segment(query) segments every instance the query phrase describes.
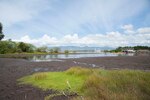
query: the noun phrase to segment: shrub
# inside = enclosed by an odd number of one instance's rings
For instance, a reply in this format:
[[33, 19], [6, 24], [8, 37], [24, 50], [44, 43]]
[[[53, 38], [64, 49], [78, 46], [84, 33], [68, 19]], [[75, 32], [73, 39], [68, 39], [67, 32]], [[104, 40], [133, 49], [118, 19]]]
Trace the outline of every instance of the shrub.
[[41, 73], [38, 73], [34, 74], [34, 79], [37, 80], [43, 80], [47, 78], [47, 73], [43, 73], [45, 72]]
[[73, 67], [67, 70], [66, 73], [70, 75], [74, 75], [81, 76], [89, 75], [93, 73], [93, 70], [88, 68], [82, 68], [78, 66], [74, 67]]
[[146, 72], [129, 70], [112, 70], [110, 71], [104, 70], [104, 72], [100, 73], [101, 74], [96, 73], [89, 76], [86, 80], [82, 87], [82, 92], [83, 90], [85, 100], [147, 100], [150, 96], [150, 79], [147, 78], [150, 77], [150, 73]]
[[108, 80], [104, 77], [101, 77], [99, 74], [95, 73], [91, 75], [90, 75], [85, 82], [82, 88], [83, 93], [84, 91], [85, 99], [88, 100], [104, 100], [108, 99], [108, 96], [109, 92], [105, 85], [105, 84], [107, 81]]
[[64, 52], [65, 54], [69, 54], [69, 50], [65, 50]]

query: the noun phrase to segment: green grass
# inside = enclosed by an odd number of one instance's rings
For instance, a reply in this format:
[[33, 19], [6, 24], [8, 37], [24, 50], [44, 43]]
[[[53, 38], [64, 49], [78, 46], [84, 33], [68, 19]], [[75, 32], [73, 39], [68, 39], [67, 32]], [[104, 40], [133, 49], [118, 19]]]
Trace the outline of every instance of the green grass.
[[42, 90], [52, 89], [60, 91], [63, 91], [69, 89], [69, 91], [74, 92], [81, 92], [79, 91], [80, 89], [80, 88], [84, 82], [85, 77], [67, 74], [66, 72], [46, 72], [42, 73], [36, 73], [32, 75], [24, 77], [20, 79], [19, 78], [20, 84], [30, 84], [37, 87], [44, 89]]
[[[110, 70], [94, 69], [90, 69], [78, 67], [74, 67], [62, 72], [52, 72], [38, 73], [28, 76], [22, 77], [24, 78], [19, 79], [21, 85], [22, 84], [30, 84], [37, 87], [41, 88], [45, 90], [48, 89], [52, 89], [60, 91], [64, 91], [67, 90], [70, 92], [75, 92], [83, 96], [84, 100], [149, 100], [150, 96], [150, 72], [141, 71], [137, 70]], [[79, 98], [74, 98], [74, 100], [81, 100], [81, 97], [77, 97]]]

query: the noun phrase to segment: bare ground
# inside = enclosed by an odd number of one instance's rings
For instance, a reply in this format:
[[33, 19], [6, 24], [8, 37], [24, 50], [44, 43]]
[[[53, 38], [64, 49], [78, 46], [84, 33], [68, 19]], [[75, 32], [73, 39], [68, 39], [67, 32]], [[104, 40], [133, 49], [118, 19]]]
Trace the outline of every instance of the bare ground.
[[[4, 58], [0, 58], [0, 100], [44, 100], [44, 97], [50, 94], [56, 93], [56, 91], [49, 90], [47, 91], [43, 91], [40, 89], [29, 86], [23, 85], [19, 85], [17, 81], [17, 79], [21, 78], [22, 76], [29, 75], [36, 72], [49, 71], [63, 71], [73, 66], [92, 67], [96, 68], [113, 69], [131, 69], [148, 70], [149, 72], [150, 68], [150, 56], [122, 56], [118, 57], [102, 57], [88, 58], [68, 59], [63, 59], [63, 61], [42, 62], [31, 62], [27, 60], [23, 59]], [[59, 96], [53, 99], [56, 100], [67, 100], [71, 98], [63, 96]]]

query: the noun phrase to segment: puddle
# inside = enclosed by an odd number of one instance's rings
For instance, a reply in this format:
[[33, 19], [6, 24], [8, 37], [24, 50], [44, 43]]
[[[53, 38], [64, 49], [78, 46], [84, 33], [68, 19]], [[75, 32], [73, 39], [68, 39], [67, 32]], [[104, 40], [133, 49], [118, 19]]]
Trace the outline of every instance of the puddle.
[[64, 62], [64, 60], [55, 59], [51, 59], [45, 60], [33, 59], [35, 60], [29, 60], [32, 62], [50, 62], [55, 61]]
[[35, 68], [34, 70], [35, 72], [42, 71], [48, 71], [50, 69], [48, 68]]
[[99, 67], [95, 64], [91, 64], [79, 62], [73, 61], [73, 63], [78, 64], [87, 65], [93, 67]]

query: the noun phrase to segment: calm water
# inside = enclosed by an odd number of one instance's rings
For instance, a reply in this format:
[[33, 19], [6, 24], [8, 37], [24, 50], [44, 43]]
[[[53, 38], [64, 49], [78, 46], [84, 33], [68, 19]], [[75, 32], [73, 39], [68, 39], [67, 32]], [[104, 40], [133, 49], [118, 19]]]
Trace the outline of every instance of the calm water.
[[53, 54], [49, 55], [35, 55], [27, 58], [28, 60], [33, 61], [39, 62], [42, 61], [64, 61], [59, 59], [63, 59], [76, 58], [94, 57], [98, 57], [113, 56], [118, 56], [118, 54], [114, 54], [108, 53], [110, 54], [106, 53], [102, 53], [100, 54], [59, 54], [51, 55]]

